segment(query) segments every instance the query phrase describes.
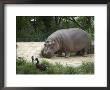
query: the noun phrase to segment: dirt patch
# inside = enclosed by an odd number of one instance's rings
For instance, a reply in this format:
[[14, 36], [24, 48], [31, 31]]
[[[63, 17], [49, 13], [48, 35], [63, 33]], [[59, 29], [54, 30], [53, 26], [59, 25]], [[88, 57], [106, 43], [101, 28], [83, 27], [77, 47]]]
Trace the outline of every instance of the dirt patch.
[[[38, 57], [39, 59], [40, 60], [44, 60], [44, 58], [41, 58], [40, 55], [41, 49], [43, 48], [44, 42], [17, 42], [17, 59], [19, 57], [23, 57], [24, 58], [28, 61], [31, 62], [31, 56]], [[77, 66], [81, 65], [83, 61], [86, 62], [94, 62], [94, 54], [90, 54], [85, 57], [79, 56], [73, 56], [68, 58], [62, 57], [57, 57], [55, 56], [50, 59], [45, 58], [45, 60], [49, 61], [49, 62], [54, 64], [55, 63], [59, 63], [65, 65]]]

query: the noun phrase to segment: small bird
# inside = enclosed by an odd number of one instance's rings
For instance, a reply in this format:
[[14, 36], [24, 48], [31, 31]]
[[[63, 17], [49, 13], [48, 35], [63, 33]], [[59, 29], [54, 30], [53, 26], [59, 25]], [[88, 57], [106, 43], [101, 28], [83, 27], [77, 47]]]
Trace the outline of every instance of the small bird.
[[32, 56], [31, 59], [32, 59], [32, 63], [34, 63], [34, 56]]
[[47, 69], [47, 65], [43, 64], [39, 64], [39, 62], [38, 58], [34, 59], [37, 61], [36, 66], [36, 68], [42, 71], [45, 71]]

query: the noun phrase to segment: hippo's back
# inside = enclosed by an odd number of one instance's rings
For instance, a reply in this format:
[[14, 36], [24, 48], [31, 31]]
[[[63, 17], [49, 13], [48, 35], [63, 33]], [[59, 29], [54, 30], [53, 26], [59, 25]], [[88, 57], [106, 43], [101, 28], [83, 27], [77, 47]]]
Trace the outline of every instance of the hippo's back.
[[57, 40], [62, 49], [64, 49], [68, 51], [79, 51], [87, 46], [88, 42], [88, 36], [86, 32], [81, 29], [77, 28], [70, 28], [68, 29], [64, 29], [58, 30], [52, 34], [49, 38], [53, 38]]

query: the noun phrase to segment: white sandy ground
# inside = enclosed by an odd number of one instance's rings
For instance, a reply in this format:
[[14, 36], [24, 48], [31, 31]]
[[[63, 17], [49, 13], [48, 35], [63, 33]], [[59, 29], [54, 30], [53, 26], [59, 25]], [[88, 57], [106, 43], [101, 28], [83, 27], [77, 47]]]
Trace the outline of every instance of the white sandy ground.
[[[41, 58], [39, 54], [40, 54], [42, 47], [43, 49], [44, 42], [17, 42], [17, 59], [19, 57], [23, 57], [24, 58], [28, 61], [31, 62], [32, 60], [31, 61], [31, 56], [38, 57], [39, 59], [40, 60], [38, 61], [43, 60], [45, 59], [43, 58]], [[88, 62], [94, 62], [94, 55], [93, 54], [89, 54], [89, 55], [86, 56], [88, 57], [77, 56], [73, 56], [68, 58], [62, 57], [57, 57], [55, 56], [50, 59], [48, 59], [46, 58], [45, 60], [50, 61], [49, 62], [54, 64], [55, 63], [59, 63], [63, 65], [67, 65], [76, 66], [74, 67], [81, 65], [83, 61]]]

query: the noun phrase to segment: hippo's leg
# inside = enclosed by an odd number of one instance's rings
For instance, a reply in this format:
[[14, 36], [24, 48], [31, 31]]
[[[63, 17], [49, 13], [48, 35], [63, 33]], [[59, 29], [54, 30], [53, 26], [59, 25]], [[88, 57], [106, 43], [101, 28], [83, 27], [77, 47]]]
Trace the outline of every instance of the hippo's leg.
[[76, 53], [76, 55], [81, 56], [85, 55], [84, 54], [84, 49], [81, 50]]
[[87, 48], [85, 48], [81, 50], [76, 53], [76, 55], [78, 55], [82, 56], [87, 55]]
[[81, 55], [82, 56], [86, 57], [87, 55], [87, 48], [85, 48], [80, 51]]
[[62, 57], [62, 51], [58, 51], [57, 54], [58, 52], [58, 57]]
[[81, 52], [82, 51], [77, 51], [79, 52], [76, 52], [76, 55], [82, 55], [80, 54]]
[[66, 51], [65, 54], [65, 58], [66, 58], [70, 57], [70, 53]]
[[85, 49], [82, 49], [80, 52], [80, 53], [82, 57], [85, 53]]
[[86, 48], [84, 48], [84, 52], [83, 56], [87, 57], [88, 51], [88, 49]]

